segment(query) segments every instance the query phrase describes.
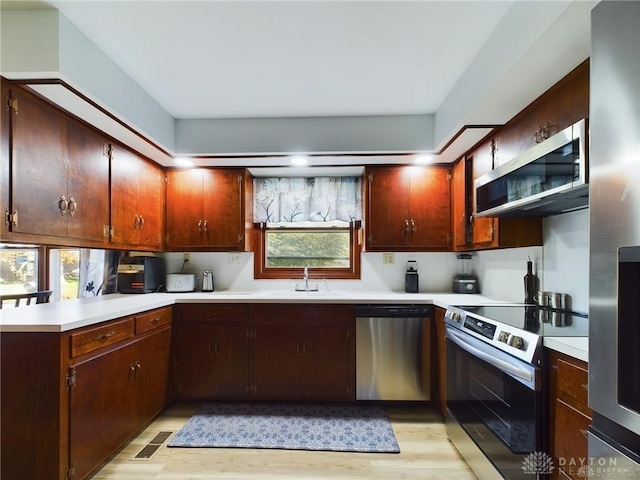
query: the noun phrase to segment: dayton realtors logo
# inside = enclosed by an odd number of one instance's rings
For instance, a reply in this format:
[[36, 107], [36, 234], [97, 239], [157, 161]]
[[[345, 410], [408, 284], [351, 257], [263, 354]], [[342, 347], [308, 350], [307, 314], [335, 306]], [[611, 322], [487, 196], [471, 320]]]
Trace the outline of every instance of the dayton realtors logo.
[[[573, 478], [598, 478], [610, 480], [635, 479], [640, 478], [640, 471], [637, 471], [633, 468], [625, 468], [617, 465], [617, 459], [615, 458], [567, 458], [560, 457], [558, 459], [558, 469]], [[532, 452], [523, 459], [521, 470], [526, 474], [536, 475], [536, 478], [541, 478], [541, 475], [550, 475], [556, 468], [552, 457], [543, 452]]]
[[547, 454], [543, 452], [532, 452], [524, 458], [522, 467], [521, 467], [525, 474], [548, 475], [554, 471], [553, 459]]

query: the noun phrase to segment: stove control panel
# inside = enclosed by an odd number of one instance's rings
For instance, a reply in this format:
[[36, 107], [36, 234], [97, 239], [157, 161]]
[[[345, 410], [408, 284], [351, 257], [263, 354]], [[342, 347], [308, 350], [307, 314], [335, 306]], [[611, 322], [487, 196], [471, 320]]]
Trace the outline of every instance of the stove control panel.
[[491, 344], [495, 347], [516, 357], [531, 363], [537, 356], [538, 347], [541, 346], [541, 337], [534, 333], [479, 315], [474, 312], [469, 312], [457, 307], [450, 307], [445, 313], [444, 319], [447, 324], [458, 329], [465, 331], [479, 339]]

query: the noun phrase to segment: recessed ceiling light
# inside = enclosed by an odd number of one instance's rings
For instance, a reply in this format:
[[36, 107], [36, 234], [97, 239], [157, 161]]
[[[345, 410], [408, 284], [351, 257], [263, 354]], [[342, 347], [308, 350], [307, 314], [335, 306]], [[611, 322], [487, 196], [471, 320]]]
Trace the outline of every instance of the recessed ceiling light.
[[174, 159], [176, 164], [177, 165], [181, 167], [190, 167], [194, 166], [194, 163], [190, 158], [179, 157]]
[[294, 165], [299, 165], [297, 166], [306, 165], [308, 162], [308, 157], [300, 155], [296, 155], [291, 157], [291, 163]]
[[417, 164], [425, 164], [433, 162], [435, 159], [435, 155], [431, 153], [427, 153], [423, 154], [419, 154], [415, 156], [414, 161]]

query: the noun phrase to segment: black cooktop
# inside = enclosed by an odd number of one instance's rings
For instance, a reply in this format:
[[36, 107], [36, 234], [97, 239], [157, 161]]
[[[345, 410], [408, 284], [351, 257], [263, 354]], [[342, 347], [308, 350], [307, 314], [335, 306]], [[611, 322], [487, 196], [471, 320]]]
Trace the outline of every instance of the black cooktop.
[[575, 337], [585, 337], [589, 336], [588, 316], [579, 313], [543, 308], [533, 305], [520, 305], [516, 306], [510, 305], [491, 305], [493, 306], [470, 307], [459, 307], [474, 316], [482, 317], [487, 320], [498, 322], [544, 336]]

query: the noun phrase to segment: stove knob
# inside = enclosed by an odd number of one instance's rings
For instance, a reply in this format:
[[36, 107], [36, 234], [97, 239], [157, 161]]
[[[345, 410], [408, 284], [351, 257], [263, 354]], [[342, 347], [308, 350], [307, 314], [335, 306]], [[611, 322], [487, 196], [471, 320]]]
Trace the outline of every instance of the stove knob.
[[523, 349], [524, 347], [524, 342], [523, 338], [518, 336], [512, 335], [509, 339], [508, 344], [513, 347], [517, 349]]
[[498, 341], [505, 343], [507, 343], [509, 337], [509, 333], [504, 331], [499, 332]]
[[458, 312], [454, 312], [452, 315], [452, 320], [456, 322], [460, 322], [461, 320], [461, 314]]

